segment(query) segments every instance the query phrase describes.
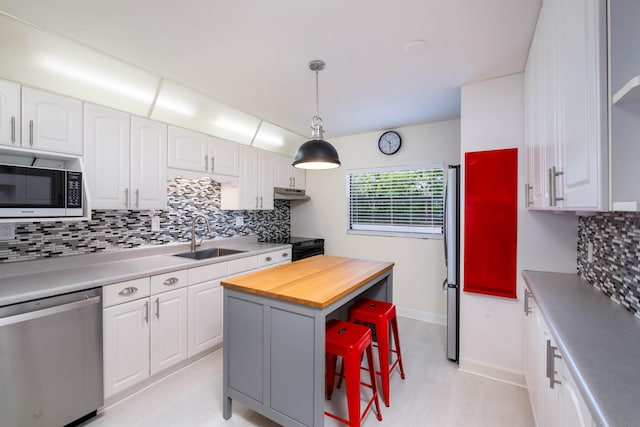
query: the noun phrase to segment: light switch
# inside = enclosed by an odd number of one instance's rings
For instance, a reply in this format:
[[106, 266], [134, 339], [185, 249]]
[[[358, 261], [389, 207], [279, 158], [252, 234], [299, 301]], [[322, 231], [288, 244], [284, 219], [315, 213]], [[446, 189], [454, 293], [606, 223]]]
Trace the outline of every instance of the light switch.
[[151, 219], [151, 231], [160, 231], [160, 217], [158, 216], [152, 216]]

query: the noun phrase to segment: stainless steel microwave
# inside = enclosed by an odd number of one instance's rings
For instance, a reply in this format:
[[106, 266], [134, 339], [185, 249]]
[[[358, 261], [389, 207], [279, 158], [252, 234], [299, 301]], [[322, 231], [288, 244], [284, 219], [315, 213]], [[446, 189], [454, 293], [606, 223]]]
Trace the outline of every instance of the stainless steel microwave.
[[45, 217], [78, 217], [83, 216], [83, 199], [82, 172], [60, 169], [4, 164], [0, 164], [0, 218]]

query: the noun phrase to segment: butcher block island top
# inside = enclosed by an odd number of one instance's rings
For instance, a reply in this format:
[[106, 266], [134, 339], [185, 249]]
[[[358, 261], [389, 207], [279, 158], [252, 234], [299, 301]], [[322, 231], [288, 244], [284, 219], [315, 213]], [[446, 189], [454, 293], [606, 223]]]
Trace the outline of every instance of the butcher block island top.
[[265, 270], [229, 278], [222, 281], [221, 285], [227, 288], [274, 298], [317, 308], [324, 308], [371, 280], [393, 268], [395, 263], [388, 262], [322, 255], [317, 256], [278, 266]]

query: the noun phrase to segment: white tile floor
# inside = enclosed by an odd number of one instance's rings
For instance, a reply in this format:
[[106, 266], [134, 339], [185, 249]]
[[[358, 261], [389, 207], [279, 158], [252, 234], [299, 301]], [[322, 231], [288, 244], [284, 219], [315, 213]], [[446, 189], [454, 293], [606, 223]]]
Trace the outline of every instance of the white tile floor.
[[[381, 400], [383, 421], [379, 422], [372, 411], [363, 422], [364, 427], [388, 426], [419, 427], [429, 426], [438, 427], [458, 426], [463, 427], [523, 427], [534, 426], [526, 390], [518, 387], [459, 371], [454, 363], [447, 361], [444, 353], [445, 327], [400, 317], [399, 324], [406, 380], [402, 380], [397, 372], [391, 379], [391, 406], [387, 408]], [[222, 419], [222, 351], [219, 350], [139, 393], [107, 409], [83, 426], [88, 427], [178, 427], [251, 426], [270, 427], [276, 424], [236, 402], [233, 403], [233, 415], [229, 421]], [[337, 390], [330, 404], [333, 410], [343, 414], [347, 411], [343, 391]], [[330, 427], [343, 425], [327, 417], [325, 425]]]

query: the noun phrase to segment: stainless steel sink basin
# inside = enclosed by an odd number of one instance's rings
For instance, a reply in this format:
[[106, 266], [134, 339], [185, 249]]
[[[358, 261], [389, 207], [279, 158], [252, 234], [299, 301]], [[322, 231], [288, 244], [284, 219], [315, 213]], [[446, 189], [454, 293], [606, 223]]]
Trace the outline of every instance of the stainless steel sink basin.
[[245, 252], [245, 251], [229, 249], [219, 248], [210, 248], [197, 251], [178, 254], [173, 255], [176, 256], [198, 260], [224, 256]]

